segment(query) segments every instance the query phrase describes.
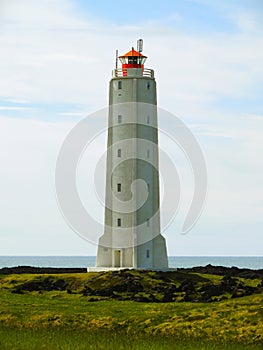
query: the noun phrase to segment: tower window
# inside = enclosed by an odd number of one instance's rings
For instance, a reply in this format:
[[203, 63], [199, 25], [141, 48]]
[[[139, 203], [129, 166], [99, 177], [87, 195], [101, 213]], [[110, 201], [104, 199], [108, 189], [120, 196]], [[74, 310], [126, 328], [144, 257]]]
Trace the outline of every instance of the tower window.
[[150, 156], [150, 150], [148, 148], [147, 153], [147, 158], [151, 157]]
[[147, 218], [146, 223], [147, 223], [147, 227], [151, 226], [150, 225], [150, 221], [149, 218]]
[[117, 221], [117, 226], [120, 227], [121, 227], [121, 218], [118, 218]]
[[118, 115], [118, 122], [119, 124], [122, 123], [122, 115]]
[[147, 82], [147, 89], [150, 90], [150, 84], [151, 83]]
[[122, 89], [122, 81], [118, 81], [118, 89]]
[[118, 183], [117, 186], [117, 192], [121, 192], [121, 183]]
[[129, 56], [128, 59], [128, 63], [131, 64], [138, 64], [138, 58], [133, 56]]
[[150, 256], [150, 250], [146, 250], [146, 257], [149, 258]]
[[150, 116], [147, 116], [147, 124], [150, 124]]
[[117, 152], [117, 157], [121, 157], [121, 149], [118, 149]]

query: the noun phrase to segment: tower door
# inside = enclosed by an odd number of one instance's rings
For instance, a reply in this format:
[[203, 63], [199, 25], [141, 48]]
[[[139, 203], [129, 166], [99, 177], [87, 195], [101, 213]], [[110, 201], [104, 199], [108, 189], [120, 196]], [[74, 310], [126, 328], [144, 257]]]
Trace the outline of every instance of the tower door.
[[115, 250], [114, 253], [114, 267], [121, 267], [121, 250]]

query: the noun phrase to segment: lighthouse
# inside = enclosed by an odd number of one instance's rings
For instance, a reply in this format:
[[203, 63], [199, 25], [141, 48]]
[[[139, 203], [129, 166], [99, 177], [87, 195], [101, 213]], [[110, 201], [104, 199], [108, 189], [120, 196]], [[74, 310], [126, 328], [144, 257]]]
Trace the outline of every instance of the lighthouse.
[[[146, 56], [142, 54], [143, 43], [141, 39], [137, 41], [137, 51], [133, 48], [124, 55], [116, 56], [116, 66], [113, 72], [109, 88], [108, 138], [107, 149], [106, 180], [104, 234], [100, 237], [97, 254], [96, 269], [118, 269], [123, 268], [146, 269], [168, 269], [168, 262], [165, 238], [161, 235], [160, 222], [159, 166], [158, 135], [156, 85], [153, 69], [145, 68]], [[118, 59], [122, 65], [118, 69]]]

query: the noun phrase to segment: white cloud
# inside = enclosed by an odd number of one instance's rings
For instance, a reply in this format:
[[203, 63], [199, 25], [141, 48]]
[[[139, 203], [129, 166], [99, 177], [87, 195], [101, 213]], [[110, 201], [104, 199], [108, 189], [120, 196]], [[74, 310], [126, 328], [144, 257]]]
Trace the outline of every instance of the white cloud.
[[254, 33], [258, 32], [262, 32], [263, 27], [260, 19], [260, 15], [254, 12], [250, 12], [248, 9], [246, 12], [242, 11], [238, 11], [237, 13], [231, 15], [230, 17], [236, 24], [238, 28], [241, 32], [250, 32]]
[[262, 115], [254, 114], [247, 114], [242, 118], [247, 119], [259, 121], [263, 121], [263, 113]]
[[72, 116], [83, 117], [85, 116], [83, 112], [78, 112], [74, 111], [70, 112], [71, 111], [67, 112], [62, 112], [58, 113], [59, 115], [64, 116]]
[[12, 107], [14, 106], [0, 106], [0, 111], [27, 111], [29, 110], [34, 111], [38, 109], [36, 108], [28, 107], [20, 106]]
[[[162, 105], [170, 107], [174, 102], [174, 97], [180, 103], [189, 100], [198, 105], [214, 100], [221, 96], [240, 97], [252, 92], [255, 85], [263, 80], [263, 50], [258, 49], [263, 46], [263, 37], [247, 31], [235, 34], [214, 34], [201, 37], [187, 35], [170, 27], [165, 27], [163, 21], [155, 21], [154, 27], [150, 22], [123, 26], [89, 17], [85, 18], [77, 13], [72, 1], [60, 0], [55, 2], [46, 0], [40, 4], [30, 0], [24, 1], [13, 0], [4, 2], [3, 21], [0, 44], [2, 53], [0, 71], [1, 75], [0, 94], [7, 98], [32, 100], [48, 102], [64, 102], [79, 103], [96, 108], [105, 106], [107, 102], [107, 87], [114, 64], [115, 47], [119, 47], [121, 52], [129, 49], [139, 35], [145, 37], [145, 52], [149, 57], [147, 66], [155, 68]], [[254, 15], [253, 20], [258, 20]]]
[[[23, 29], [42, 29], [48, 29], [52, 28], [63, 29], [69, 29], [67, 28], [76, 29], [86, 27], [85, 23], [80, 20], [74, 10], [73, 2], [68, 0], [56, 0], [55, 2], [51, 0], [45, 0], [37, 3], [33, 0], [3, 0], [1, 3], [1, 14], [3, 27], [12, 27], [17, 26]], [[71, 17], [69, 14], [75, 14]]]

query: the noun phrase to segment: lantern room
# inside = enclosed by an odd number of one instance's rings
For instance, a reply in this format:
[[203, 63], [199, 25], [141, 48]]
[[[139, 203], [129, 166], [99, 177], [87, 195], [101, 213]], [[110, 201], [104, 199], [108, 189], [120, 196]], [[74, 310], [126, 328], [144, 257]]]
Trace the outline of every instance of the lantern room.
[[[144, 68], [144, 64], [147, 58], [147, 56], [142, 55], [143, 44], [143, 40], [139, 39], [137, 42], [137, 52], [133, 46], [130, 51], [123, 55], [119, 56], [118, 54], [118, 50], [116, 50], [116, 69], [113, 70], [113, 77], [118, 78], [122, 77], [126, 78], [133, 77], [139, 78], [140, 77], [145, 77], [154, 78], [154, 71], [150, 69]], [[122, 66], [119, 70], [118, 65], [118, 60], [120, 60]]]
[[131, 50], [124, 55], [120, 56], [119, 57], [120, 60], [122, 64], [122, 70], [124, 71], [128, 68], [144, 68], [144, 64], [147, 58], [147, 57], [143, 55], [132, 47], [132, 50]]

